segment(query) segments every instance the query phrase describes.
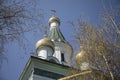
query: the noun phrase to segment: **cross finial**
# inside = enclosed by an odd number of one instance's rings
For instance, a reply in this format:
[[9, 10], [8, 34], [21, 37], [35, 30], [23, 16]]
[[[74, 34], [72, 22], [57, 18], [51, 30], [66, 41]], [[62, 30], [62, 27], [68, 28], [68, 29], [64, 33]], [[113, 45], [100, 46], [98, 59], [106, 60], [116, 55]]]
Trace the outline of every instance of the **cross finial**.
[[55, 16], [56, 12], [56, 10], [51, 10], [53, 16]]

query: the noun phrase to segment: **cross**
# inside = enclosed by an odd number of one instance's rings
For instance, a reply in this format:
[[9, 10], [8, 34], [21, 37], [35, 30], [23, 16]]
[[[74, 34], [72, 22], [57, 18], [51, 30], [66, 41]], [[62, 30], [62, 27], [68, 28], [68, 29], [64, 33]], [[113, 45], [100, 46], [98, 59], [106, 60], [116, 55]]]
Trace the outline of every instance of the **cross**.
[[56, 14], [56, 10], [51, 10], [53, 16], [54, 15]]

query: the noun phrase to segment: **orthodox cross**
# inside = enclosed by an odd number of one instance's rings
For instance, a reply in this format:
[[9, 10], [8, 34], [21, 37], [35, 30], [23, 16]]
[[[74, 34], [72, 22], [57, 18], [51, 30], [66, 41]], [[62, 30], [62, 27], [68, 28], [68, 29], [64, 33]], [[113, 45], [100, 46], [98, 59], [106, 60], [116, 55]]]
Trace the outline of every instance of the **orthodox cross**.
[[56, 13], [56, 10], [51, 10], [53, 17]]

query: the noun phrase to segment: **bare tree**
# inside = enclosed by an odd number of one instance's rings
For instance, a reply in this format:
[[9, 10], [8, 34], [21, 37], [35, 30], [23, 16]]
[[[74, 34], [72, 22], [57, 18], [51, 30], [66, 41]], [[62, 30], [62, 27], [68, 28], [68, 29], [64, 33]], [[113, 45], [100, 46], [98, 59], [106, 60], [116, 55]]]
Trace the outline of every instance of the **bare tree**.
[[[25, 32], [33, 31], [34, 30], [38, 28], [39, 28], [40, 24], [40, 18], [42, 15], [42, 14], [38, 12], [39, 13], [33, 14], [34, 10], [33, 9], [33, 13], [31, 9], [27, 9], [28, 6], [25, 4], [23, 3], [26, 1], [22, 0], [0, 0], [0, 63], [2, 63], [3, 58], [5, 58], [4, 54], [5, 50], [5, 44], [9, 42], [15, 41], [16, 40], [21, 47], [22, 44], [22, 48], [25, 49], [26, 47], [25, 42], [24, 44], [24, 40], [26, 40], [25, 36], [24, 35]], [[35, 24], [39, 24], [39, 26], [37, 27], [35, 27]], [[37, 18], [39, 15], [39, 19]], [[36, 7], [33, 5], [32, 5], [32, 6]]]
[[120, 23], [118, 22], [120, 22], [119, 18], [120, 16], [119, 12], [114, 10], [115, 11], [104, 12], [102, 15], [103, 21], [101, 25], [102, 26], [95, 26], [88, 22], [84, 21], [80, 19], [79, 19], [77, 23], [70, 23], [75, 27], [76, 27], [75, 31], [75, 35], [76, 39], [77, 39], [84, 49], [88, 54], [88, 56], [87, 56], [89, 60], [88, 61], [92, 67], [93, 68], [100, 70], [107, 73], [108, 75], [108, 72], [112, 80], [118, 80], [120, 76], [120, 66], [119, 62], [120, 56], [120, 25], [119, 27]]

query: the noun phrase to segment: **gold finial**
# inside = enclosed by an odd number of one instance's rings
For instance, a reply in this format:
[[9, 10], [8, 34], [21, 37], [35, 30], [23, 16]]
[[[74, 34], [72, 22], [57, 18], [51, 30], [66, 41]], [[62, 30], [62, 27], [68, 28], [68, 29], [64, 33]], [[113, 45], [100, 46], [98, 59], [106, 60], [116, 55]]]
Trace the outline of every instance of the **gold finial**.
[[55, 13], [56, 15], [56, 10], [51, 10], [52, 14], [52, 16], [49, 20], [49, 22], [48, 20], [49, 25], [53, 22], [55, 21], [58, 22], [59, 26], [60, 24], [60, 19], [57, 17], [56, 17]]
[[56, 14], [56, 10], [51, 10], [53, 16], [57, 15]]

